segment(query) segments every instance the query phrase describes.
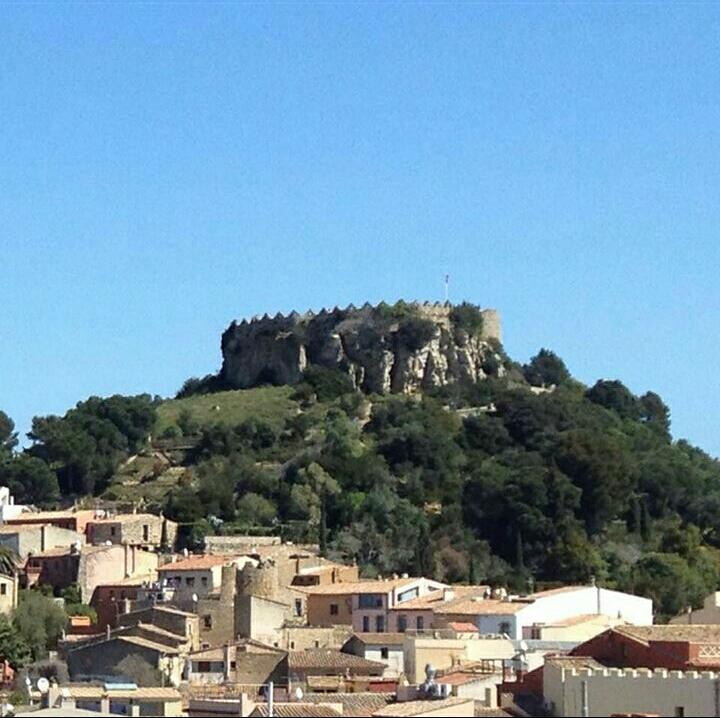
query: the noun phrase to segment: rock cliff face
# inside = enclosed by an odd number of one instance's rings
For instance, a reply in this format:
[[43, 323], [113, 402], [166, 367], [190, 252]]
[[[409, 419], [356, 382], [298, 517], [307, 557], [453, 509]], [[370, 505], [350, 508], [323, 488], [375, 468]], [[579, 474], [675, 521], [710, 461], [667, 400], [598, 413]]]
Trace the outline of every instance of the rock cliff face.
[[427, 388], [465, 380], [476, 381], [503, 370], [497, 349], [501, 340], [499, 314], [494, 310], [474, 310], [476, 319], [482, 317], [470, 329], [460, 321], [452, 306], [445, 304], [400, 304], [391, 307], [387, 305], [352, 307], [302, 315], [295, 313], [232, 323], [222, 337], [223, 365], [221, 375], [224, 384], [236, 388], [248, 388], [263, 384], [292, 384], [300, 381], [309, 364], [347, 372], [357, 387], [368, 393], [412, 393]]

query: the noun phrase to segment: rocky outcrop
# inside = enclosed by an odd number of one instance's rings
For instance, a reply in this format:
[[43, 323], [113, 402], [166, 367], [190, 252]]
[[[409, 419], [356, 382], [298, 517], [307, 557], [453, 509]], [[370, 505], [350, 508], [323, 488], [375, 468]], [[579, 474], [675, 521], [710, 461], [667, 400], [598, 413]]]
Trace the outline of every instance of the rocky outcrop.
[[220, 375], [224, 385], [236, 388], [248, 388], [264, 384], [291, 384], [300, 382], [308, 365], [317, 365], [347, 373], [357, 387], [368, 393], [414, 393], [423, 389], [461, 381], [478, 381], [493, 373], [503, 372], [499, 353], [500, 321], [496, 310], [476, 310], [482, 320], [470, 330], [458, 324], [452, 306], [445, 304], [402, 304], [391, 306], [386, 305], [354, 307], [314, 313], [267, 316], [231, 324], [222, 337], [223, 368]]

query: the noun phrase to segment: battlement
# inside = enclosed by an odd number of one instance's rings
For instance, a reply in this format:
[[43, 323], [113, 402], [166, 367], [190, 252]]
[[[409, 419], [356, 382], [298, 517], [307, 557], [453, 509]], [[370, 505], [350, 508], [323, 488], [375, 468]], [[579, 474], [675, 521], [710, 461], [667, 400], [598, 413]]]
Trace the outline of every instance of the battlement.
[[[272, 315], [267, 313], [238, 321], [233, 321], [231, 327], [253, 333], [264, 330], [288, 331], [298, 326], [305, 325], [315, 320], [331, 320], [341, 321], [348, 318], [371, 319], [382, 314], [383, 310], [391, 310], [393, 306], [382, 302], [374, 305], [367, 302], [358, 307], [351, 303], [345, 307], [322, 308], [318, 312], [310, 308], [304, 312], [291, 311], [287, 315], [280, 311]], [[448, 302], [415, 301], [404, 302], [405, 307], [417, 313], [417, 315], [432, 321], [447, 329], [451, 327], [452, 304]], [[496, 309], [481, 309], [484, 322], [483, 337], [500, 340], [500, 316]]]
[[587, 668], [567, 668], [563, 669], [564, 676], [587, 678], [598, 677], [638, 679], [664, 679], [713, 680], [720, 679], [720, 673], [711, 671], [691, 671], [671, 670], [660, 668], [653, 669], [645, 668], [602, 668], [604, 669], [585, 667]]

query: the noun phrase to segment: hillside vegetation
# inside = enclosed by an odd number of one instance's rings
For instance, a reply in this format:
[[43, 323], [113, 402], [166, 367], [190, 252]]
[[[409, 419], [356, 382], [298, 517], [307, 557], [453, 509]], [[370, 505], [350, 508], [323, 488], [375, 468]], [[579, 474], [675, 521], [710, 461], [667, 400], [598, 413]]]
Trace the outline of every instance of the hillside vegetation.
[[539, 583], [588, 581], [593, 575], [600, 583], [652, 596], [662, 618], [699, 604], [704, 594], [717, 588], [720, 577], [720, 465], [699, 449], [671, 438], [669, 411], [657, 394], [634, 395], [619, 381], [599, 381], [589, 389], [571, 378], [561, 359], [544, 349], [524, 368], [503, 356], [503, 370], [477, 384], [455, 384], [413, 396], [360, 394], [340, 371], [311, 368], [300, 385], [198, 394], [167, 402], [151, 396], [92, 398], [77, 405], [63, 417], [38, 417], [33, 423], [31, 448], [18, 454], [11, 420], [0, 413], [0, 482], [10, 486], [19, 501], [50, 507], [72, 496], [138, 501], [180, 522], [182, 541], [193, 548], [206, 533], [279, 532], [288, 539], [318, 541], [324, 554], [358, 561], [366, 575], [411, 572], [449, 581], [502, 583], [521, 591]]

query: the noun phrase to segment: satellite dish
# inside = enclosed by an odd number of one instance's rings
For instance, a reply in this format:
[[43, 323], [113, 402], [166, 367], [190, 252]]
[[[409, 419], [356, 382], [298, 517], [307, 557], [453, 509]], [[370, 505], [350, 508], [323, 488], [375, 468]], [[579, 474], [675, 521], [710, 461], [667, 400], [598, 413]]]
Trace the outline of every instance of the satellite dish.
[[193, 593], [191, 598], [194, 603], [197, 603], [199, 599], [197, 594], [195, 593]]
[[521, 640], [520, 645], [520, 647], [521, 651], [526, 652], [527, 652], [528, 648], [528, 644], [525, 640]]
[[298, 701], [302, 701], [304, 694], [302, 688], [298, 686], [295, 691], [295, 696], [297, 700]]
[[31, 679], [30, 678], [26, 676], [25, 681], [27, 687], [30, 688], [32, 685]]
[[42, 677], [37, 680], [37, 687], [38, 691], [42, 694], [46, 694], [49, 690], [50, 684], [47, 678]]

